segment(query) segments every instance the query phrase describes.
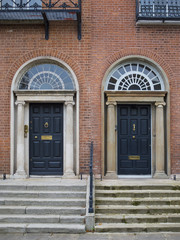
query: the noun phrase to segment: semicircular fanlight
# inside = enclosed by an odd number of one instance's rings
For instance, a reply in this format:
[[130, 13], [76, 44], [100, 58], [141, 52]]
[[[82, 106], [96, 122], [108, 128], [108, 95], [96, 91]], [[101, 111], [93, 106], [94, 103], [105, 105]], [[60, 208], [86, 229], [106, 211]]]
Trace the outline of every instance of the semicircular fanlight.
[[27, 71], [25, 73], [21, 78], [19, 82], [18, 89], [23, 90], [41, 90], [39, 91], [48, 90], [73, 90], [75, 89], [73, 80], [69, 72], [67, 71], [63, 68], [57, 65], [53, 64], [42, 63], [44, 64], [39, 64], [34, 66]]
[[106, 90], [115, 91], [151, 91], [162, 90], [164, 89], [164, 85], [160, 75], [155, 69], [148, 65], [143, 63], [127, 63], [117, 67], [114, 71], [112, 71], [108, 78], [107, 84], [106, 86]]

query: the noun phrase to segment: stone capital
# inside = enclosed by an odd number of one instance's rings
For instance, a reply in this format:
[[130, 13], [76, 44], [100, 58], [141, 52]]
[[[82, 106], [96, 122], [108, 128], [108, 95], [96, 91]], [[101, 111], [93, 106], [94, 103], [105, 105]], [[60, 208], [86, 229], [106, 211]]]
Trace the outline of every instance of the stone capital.
[[167, 105], [166, 104], [165, 102], [155, 102], [155, 106], [159, 108], [162, 108]]
[[75, 102], [73, 101], [66, 101], [65, 103], [66, 107], [67, 105], [71, 105], [74, 106], [75, 104]]
[[108, 106], [116, 106], [117, 104], [117, 102], [113, 101], [107, 101], [106, 104]]
[[17, 101], [16, 100], [15, 105], [23, 105], [23, 107], [26, 103], [23, 101]]

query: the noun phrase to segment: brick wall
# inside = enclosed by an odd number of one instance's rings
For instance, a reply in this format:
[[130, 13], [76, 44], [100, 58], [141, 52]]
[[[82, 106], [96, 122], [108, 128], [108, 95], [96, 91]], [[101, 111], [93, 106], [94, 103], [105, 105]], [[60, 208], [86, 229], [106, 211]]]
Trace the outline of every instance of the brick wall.
[[119, 1], [115, 0], [88, 1], [82, 0], [82, 41], [77, 41], [77, 30], [76, 23], [72, 22], [62, 22], [50, 23], [49, 41], [45, 41], [44, 32], [44, 26], [40, 25], [1, 25], [0, 32], [0, 78], [1, 90], [0, 99], [1, 103], [0, 108], [0, 127], [1, 131], [0, 138], [0, 173], [9, 172], [10, 162], [10, 92], [13, 76], [21, 65], [32, 58], [40, 56], [50, 56], [57, 57], [69, 64], [77, 76], [80, 88], [80, 172], [87, 173], [89, 158], [89, 142], [93, 139], [95, 147], [94, 151], [95, 173], [101, 173], [101, 88], [102, 80], [107, 69], [117, 60], [125, 56], [134, 55], [140, 55], [145, 56], [157, 62], [165, 71], [169, 79], [171, 95], [170, 99], [171, 103], [171, 153], [172, 173], [180, 173], [180, 103], [180, 96], [179, 92], [180, 84], [180, 26], [137, 26], [135, 20], [135, 0], [123, 0]]

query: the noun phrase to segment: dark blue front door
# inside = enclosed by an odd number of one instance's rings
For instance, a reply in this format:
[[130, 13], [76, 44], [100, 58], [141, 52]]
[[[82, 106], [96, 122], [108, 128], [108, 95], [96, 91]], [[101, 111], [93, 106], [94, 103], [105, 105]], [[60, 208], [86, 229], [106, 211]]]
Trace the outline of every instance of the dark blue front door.
[[30, 164], [30, 175], [63, 175], [63, 105], [58, 103], [44, 104], [38, 103], [30, 104]]
[[118, 164], [118, 175], [144, 175], [151, 174], [151, 109], [150, 105], [118, 105]]

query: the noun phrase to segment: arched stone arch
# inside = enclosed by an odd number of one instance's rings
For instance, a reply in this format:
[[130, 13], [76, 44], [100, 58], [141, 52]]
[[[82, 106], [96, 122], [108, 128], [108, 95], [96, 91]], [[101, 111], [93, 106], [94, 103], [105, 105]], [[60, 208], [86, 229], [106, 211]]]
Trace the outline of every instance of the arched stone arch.
[[[64, 128], [63, 133], [64, 137], [63, 142], [63, 163], [64, 167], [63, 171], [64, 175], [69, 177], [79, 173], [79, 86], [76, 74], [68, 64], [64, 60], [57, 58], [58, 55], [67, 60], [75, 67], [76, 71], [79, 69], [77, 65], [72, 63], [70, 58], [61, 54], [56, 52], [56, 57], [50, 56], [47, 53], [43, 56], [39, 56], [29, 59], [20, 66], [14, 75], [11, 87], [11, 175], [14, 177], [25, 177], [29, 176], [29, 136], [27, 133], [27, 138], [24, 138], [24, 126], [30, 126], [29, 117], [30, 106], [34, 103], [38, 103], [40, 104], [45, 103], [47, 104], [58, 103], [63, 105], [63, 110], [64, 118], [63, 116]], [[43, 65], [53, 64], [61, 69], [72, 81], [73, 85], [69, 90], [67, 86], [62, 89], [25, 89], [19, 88], [19, 82], [21, 82], [24, 75], [33, 67], [38, 65], [45, 64]], [[8, 76], [10, 77], [12, 73], [19, 63], [17, 60], [17, 63], [13, 65], [9, 72]], [[26, 59], [33, 55], [39, 55], [35, 51], [34, 54], [26, 54], [23, 59]], [[58, 80], [59, 76], [54, 74]], [[62, 78], [60, 82], [64, 81]], [[77, 75], [80, 75], [79, 71]], [[25, 160], [23, 164], [23, 159]], [[15, 105], [16, 102], [17, 108]], [[76, 146], [73, 144], [76, 143]], [[20, 60], [21, 64], [22, 60]]]
[[9, 85], [7, 86], [11, 86], [13, 85], [12, 81], [17, 73], [18, 73], [20, 69], [21, 69], [29, 63], [34, 60], [42, 58], [46, 59], [51, 59], [59, 62], [68, 66], [72, 69], [78, 80], [79, 85], [84, 79], [83, 70], [82, 72], [81, 68], [75, 59], [70, 56], [65, 54], [58, 50], [53, 48], [43, 48], [41, 49], [35, 50], [27, 52], [19, 55], [19, 58], [18, 58], [10, 64], [9, 69], [6, 75], [6, 80], [5, 84]]
[[161, 58], [155, 54], [147, 50], [140, 49], [138, 48], [133, 49], [129, 49], [123, 50], [114, 54], [105, 60], [104, 66], [106, 66], [107, 67], [102, 69], [102, 70], [104, 77], [102, 83], [102, 90], [104, 90], [105, 86], [108, 76], [112, 70], [124, 63], [136, 61], [137, 62], [143, 62], [151, 66], [157, 70], [157, 71], [161, 76], [163, 80], [165, 88], [169, 91], [171, 79], [173, 79], [173, 72], [166, 62]]
[[[166, 177], [166, 174], [170, 175], [170, 123], [170, 108], [169, 85], [168, 76], [172, 71], [162, 59], [148, 51], [145, 51], [141, 49], [126, 49], [109, 57], [106, 61], [106, 66], [108, 66], [102, 82], [102, 132], [104, 145], [102, 148], [104, 158], [103, 159], [104, 167], [107, 177], [116, 177], [118, 173], [118, 137], [119, 126], [117, 118], [119, 106], [125, 104], [130, 106], [139, 105], [146, 105], [150, 106], [152, 116], [151, 121], [152, 126], [151, 139], [152, 152], [151, 157], [151, 168], [149, 176], [160, 178]], [[150, 79], [143, 73], [139, 74], [138, 65], [142, 64], [144, 70], [142, 72], [148, 67], [149, 72], [153, 71], [158, 79], [157, 81], [160, 83], [159, 89], [154, 89], [152, 82], [148, 86], [143, 89], [138, 86], [138, 89], [130, 89], [132, 83], [136, 82], [133, 78], [133, 73], [135, 78], [139, 77], [142, 83], [145, 81], [150, 82]], [[127, 70], [120, 73], [119, 68], [127, 66]], [[126, 87], [122, 88], [125, 81], [128, 81]], [[132, 65], [133, 63], [135, 67], [133, 72]], [[146, 55], [141, 55], [143, 51]], [[116, 79], [111, 79], [112, 75]], [[151, 55], [154, 59], [150, 59]], [[132, 79], [128, 79], [130, 75]], [[108, 88], [109, 82], [111, 86]], [[162, 124], [158, 124], [160, 120]], [[154, 60], [155, 58], [158, 62], [158, 63]], [[164, 111], [166, 117], [164, 118]], [[107, 142], [105, 140], [107, 136]], [[163, 69], [160, 64], [164, 67]]]
[[[11, 66], [6, 78], [11, 86], [12, 89], [14, 90], [16, 83], [20, 78], [20, 74], [21, 75], [26, 72], [29, 67], [30, 66], [36, 63], [44, 61], [48, 61], [57, 63], [60, 65], [65, 67], [72, 75], [75, 82], [76, 89], [78, 92], [79, 88], [79, 82], [81, 82], [84, 77], [80, 68], [76, 62], [72, 59], [69, 57], [61, 53], [58, 53], [54, 54], [50, 52], [49, 54], [45, 54], [45, 51], [40, 51], [42, 52], [37, 51], [39, 52], [34, 52], [22, 56]], [[32, 59], [31, 56], [35, 56]], [[39, 53], [40, 55], [37, 54]], [[21, 60], [23, 59], [24, 61]]]

